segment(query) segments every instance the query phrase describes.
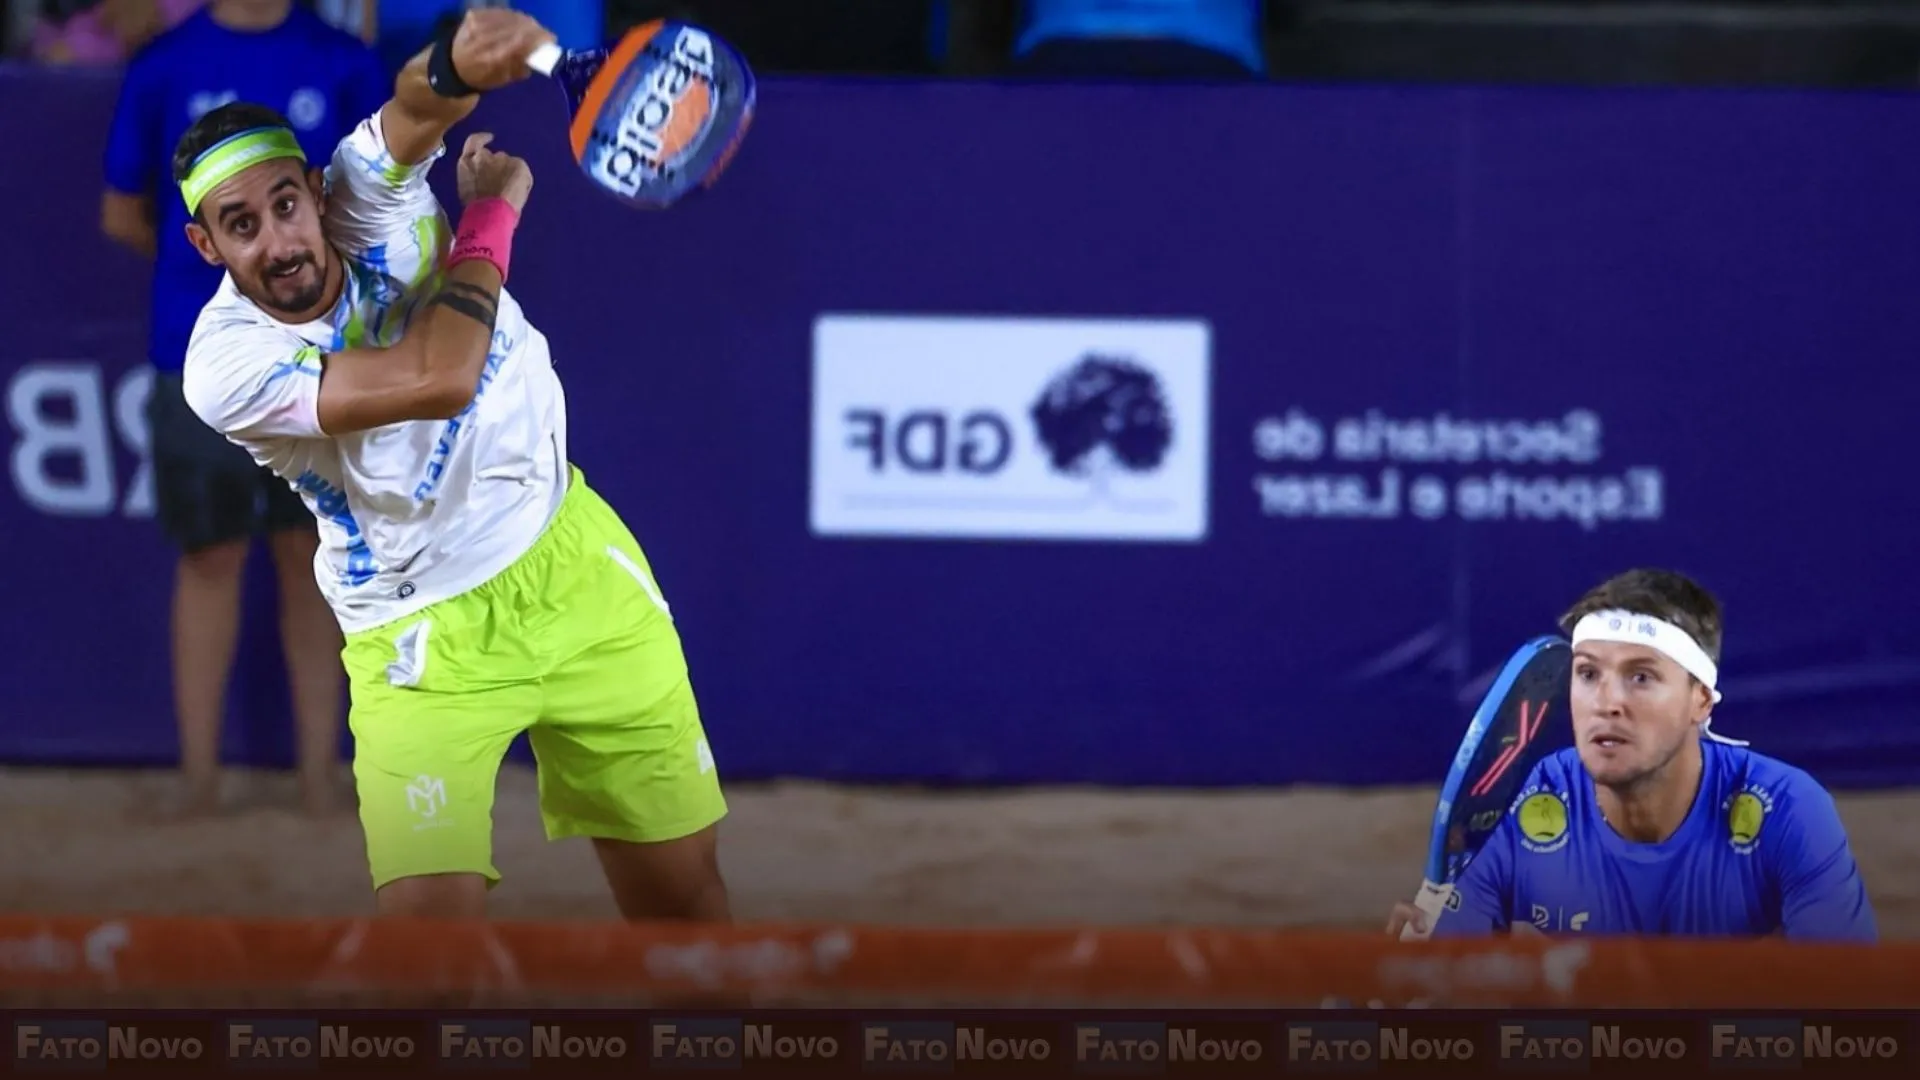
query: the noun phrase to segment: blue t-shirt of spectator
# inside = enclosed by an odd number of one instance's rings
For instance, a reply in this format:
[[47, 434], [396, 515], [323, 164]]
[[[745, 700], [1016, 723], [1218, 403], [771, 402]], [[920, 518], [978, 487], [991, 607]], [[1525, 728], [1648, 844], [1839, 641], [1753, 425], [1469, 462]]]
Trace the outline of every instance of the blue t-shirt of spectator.
[[1185, 42], [1235, 58], [1256, 74], [1265, 72], [1262, 44], [1262, 0], [1025, 0], [1021, 29], [1014, 50], [1022, 56], [1042, 43], [1056, 39], [1156, 38]]
[[370, 48], [297, 5], [286, 20], [269, 31], [243, 32], [223, 27], [204, 9], [148, 44], [127, 66], [104, 157], [107, 187], [128, 195], [149, 195], [154, 199], [157, 243], [150, 311], [150, 361], [161, 371], [179, 371], [198, 312], [219, 286], [224, 270], [207, 265], [183, 234], [189, 217], [171, 177], [171, 157], [180, 138], [197, 118], [220, 105], [240, 100], [274, 108], [288, 119], [312, 165], [324, 166], [338, 142], [391, 96], [392, 82]]

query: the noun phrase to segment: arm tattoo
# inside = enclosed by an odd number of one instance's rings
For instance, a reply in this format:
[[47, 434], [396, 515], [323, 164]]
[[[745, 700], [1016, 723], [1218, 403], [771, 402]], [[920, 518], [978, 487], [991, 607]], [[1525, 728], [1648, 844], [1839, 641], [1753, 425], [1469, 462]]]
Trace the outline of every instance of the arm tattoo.
[[482, 324], [491, 331], [497, 317], [497, 302], [494, 296], [483, 287], [461, 282], [449, 282], [433, 298], [429, 303], [445, 306]]
[[482, 286], [466, 282], [452, 281], [446, 283], [445, 288], [449, 290], [460, 292], [474, 298], [491, 304], [495, 302], [494, 294]]

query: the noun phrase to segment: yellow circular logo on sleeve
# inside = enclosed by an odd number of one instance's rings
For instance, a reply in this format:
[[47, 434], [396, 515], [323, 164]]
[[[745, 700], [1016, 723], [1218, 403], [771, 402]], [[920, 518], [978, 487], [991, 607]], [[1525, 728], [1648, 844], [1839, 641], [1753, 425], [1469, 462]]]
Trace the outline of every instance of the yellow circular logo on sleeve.
[[1545, 792], [1530, 796], [1521, 803], [1517, 815], [1517, 823], [1524, 837], [1536, 844], [1549, 844], [1565, 835], [1568, 825], [1567, 807], [1563, 799], [1555, 793]]
[[1728, 823], [1733, 844], [1738, 848], [1748, 848], [1755, 843], [1764, 823], [1767, 809], [1760, 798], [1750, 792], [1740, 792], [1731, 802], [1728, 813]]

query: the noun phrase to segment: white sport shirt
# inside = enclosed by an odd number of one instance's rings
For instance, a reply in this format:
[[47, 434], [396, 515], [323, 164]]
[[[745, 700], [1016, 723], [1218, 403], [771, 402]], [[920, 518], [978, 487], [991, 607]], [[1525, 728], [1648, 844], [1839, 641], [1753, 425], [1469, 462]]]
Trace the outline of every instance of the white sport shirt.
[[320, 587], [346, 633], [375, 627], [476, 587], [505, 569], [532, 545], [558, 508], [567, 483], [565, 404], [545, 338], [527, 322], [517, 302], [502, 289], [492, 343], [473, 403], [453, 420], [409, 421], [334, 438], [323, 434], [316, 419], [322, 355], [353, 346], [390, 346], [432, 294], [448, 247], [448, 220], [426, 180], [443, 147], [416, 167], [394, 162], [375, 113], [339, 144], [328, 168], [327, 236], [345, 261], [346, 283], [340, 301], [327, 316], [299, 326], [278, 321], [238, 293], [230, 274], [198, 317], [185, 359], [184, 395], [196, 414], [292, 485], [318, 519], [321, 544], [314, 563]]

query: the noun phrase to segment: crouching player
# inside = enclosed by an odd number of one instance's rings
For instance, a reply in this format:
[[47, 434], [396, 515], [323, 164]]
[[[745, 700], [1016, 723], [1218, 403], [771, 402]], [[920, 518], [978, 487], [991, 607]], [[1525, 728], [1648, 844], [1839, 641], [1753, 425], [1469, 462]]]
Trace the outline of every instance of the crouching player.
[[1573, 644], [1570, 701], [1576, 745], [1542, 761], [1530, 774], [1510, 811], [1466, 869], [1432, 928], [1410, 904], [1396, 905], [1388, 930], [1397, 936], [1410, 921], [1417, 933], [1450, 938], [1515, 930], [1587, 934], [1752, 937], [1779, 934], [1792, 939], [1869, 942], [1877, 938], [1875, 917], [1833, 800], [1806, 772], [1709, 733], [1723, 626], [1719, 604], [1702, 586], [1675, 572], [1636, 569], [1601, 584], [1580, 600], [1561, 621]]

